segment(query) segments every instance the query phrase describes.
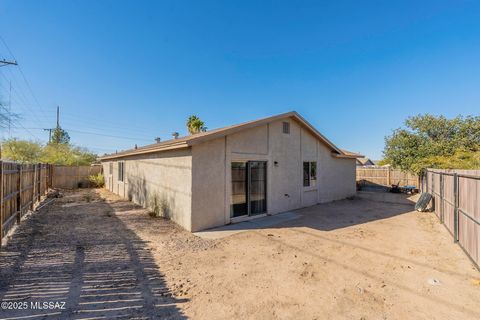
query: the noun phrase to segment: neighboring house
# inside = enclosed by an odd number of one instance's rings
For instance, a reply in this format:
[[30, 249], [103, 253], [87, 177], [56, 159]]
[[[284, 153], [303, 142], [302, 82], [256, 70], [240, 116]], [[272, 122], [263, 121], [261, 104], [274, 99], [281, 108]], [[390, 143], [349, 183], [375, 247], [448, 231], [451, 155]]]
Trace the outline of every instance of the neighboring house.
[[373, 161], [366, 157], [359, 157], [358, 159], [357, 157], [356, 165], [359, 166], [375, 166], [375, 163]]
[[107, 189], [145, 207], [162, 208], [168, 217], [186, 229], [196, 231], [240, 221], [258, 216], [283, 212], [334, 200], [342, 199], [355, 194], [356, 159], [359, 155], [342, 151], [320, 133], [295, 111], [266, 118], [213, 130], [108, 155], [102, 157]]

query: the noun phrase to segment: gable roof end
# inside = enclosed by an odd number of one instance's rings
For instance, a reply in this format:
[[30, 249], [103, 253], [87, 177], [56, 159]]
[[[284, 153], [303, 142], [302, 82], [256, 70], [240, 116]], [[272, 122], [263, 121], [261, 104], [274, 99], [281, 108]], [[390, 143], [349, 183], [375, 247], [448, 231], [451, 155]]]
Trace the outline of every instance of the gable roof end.
[[156, 143], [134, 149], [124, 151], [100, 157], [100, 160], [108, 160], [125, 157], [133, 155], [157, 152], [175, 149], [186, 148], [214, 139], [255, 127], [285, 118], [293, 118], [320, 140], [326, 145], [332, 149], [332, 156], [343, 158], [354, 158], [361, 157], [361, 155], [348, 152], [340, 149], [324, 136], [307, 121], [295, 111], [289, 112], [269, 117], [243, 123], [220, 128], [175, 139], [168, 140], [160, 143]]

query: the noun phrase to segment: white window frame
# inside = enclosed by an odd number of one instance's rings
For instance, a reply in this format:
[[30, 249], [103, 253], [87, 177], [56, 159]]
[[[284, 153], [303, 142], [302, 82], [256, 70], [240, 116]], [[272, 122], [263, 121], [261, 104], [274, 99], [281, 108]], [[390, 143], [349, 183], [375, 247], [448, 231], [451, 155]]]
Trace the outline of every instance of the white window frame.
[[[314, 187], [317, 185], [318, 173], [317, 161], [303, 161], [302, 170], [302, 175], [303, 187], [305, 188]], [[305, 164], [308, 164], [308, 179], [305, 179]], [[312, 168], [315, 167], [313, 171]]]
[[118, 165], [117, 170], [117, 180], [120, 182], [124, 182], [125, 180], [125, 161], [120, 161], [116, 164]]

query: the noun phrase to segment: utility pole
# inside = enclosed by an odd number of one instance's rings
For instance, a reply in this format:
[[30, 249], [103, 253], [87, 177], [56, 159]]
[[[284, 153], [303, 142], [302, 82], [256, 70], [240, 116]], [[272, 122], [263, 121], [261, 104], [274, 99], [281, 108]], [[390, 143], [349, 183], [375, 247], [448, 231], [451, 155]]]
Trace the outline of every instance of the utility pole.
[[[18, 65], [16, 61], [10, 61], [5, 59], [1, 59], [3, 60], [0, 60], [0, 67], [10, 65]], [[0, 160], [2, 157], [2, 146], [0, 143]], [[10, 119], [9, 121], [9, 132], [10, 130]], [[11, 89], [11, 83], [10, 85], [10, 91]], [[0, 233], [1, 235], [1, 231]], [[10, 94], [11, 96], [11, 93]], [[2, 201], [3, 203], [3, 200]]]
[[49, 143], [51, 143], [52, 133], [52, 131], [56, 129], [57, 128], [58, 129], [60, 127], [59, 122], [59, 106], [57, 106], [56, 119], [56, 128], [47, 128], [43, 129], [44, 131], [48, 131], [49, 133]]
[[10, 65], [18, 65], [16, 61], [11, 61], [3, 59], [4, 60], [0, 60], [0, 68], [1, 66]]
[[55, 129], [51, 128], [47, 128], [49, 129], [43, 129], [44, 131], [48, 131], [49, 133], [49, 143], [51, 143], [51, 139], [52, 131]]
[[9, 126], [9, 138], [11, 138], [11, 121], [12, 123], [11, 114], [11, 97], [12, 85], [10, 80], [9, 83], [9, 112], [8, 110], [9, 114], [9, 120], [8, 118]]

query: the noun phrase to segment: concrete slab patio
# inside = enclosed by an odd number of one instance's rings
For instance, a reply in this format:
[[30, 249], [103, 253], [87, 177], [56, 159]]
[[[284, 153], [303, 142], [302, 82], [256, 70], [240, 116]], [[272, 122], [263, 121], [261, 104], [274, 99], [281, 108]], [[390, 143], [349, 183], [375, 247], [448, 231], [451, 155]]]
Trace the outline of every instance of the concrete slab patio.
[[282, 223], [301, 218], [301, 214], [297, 212], [286, 212], [274, 215], [268, 216], [264, 216], [250, 220], [232, 224], [216, 228], [209, 229], [204, 231], [196, 232], [193, 234], [205, 239], [219, 239], [250, 230], [261, 229], [272, 227], [278, 225]]

